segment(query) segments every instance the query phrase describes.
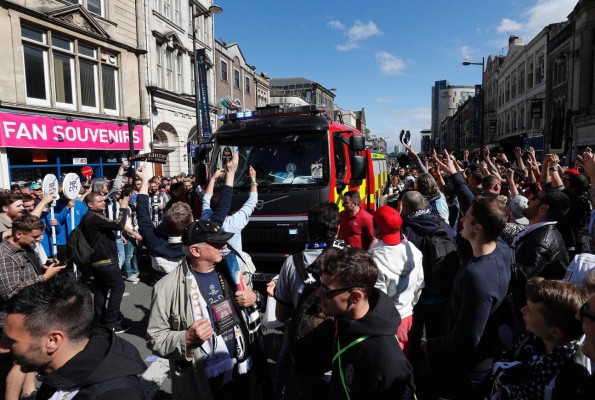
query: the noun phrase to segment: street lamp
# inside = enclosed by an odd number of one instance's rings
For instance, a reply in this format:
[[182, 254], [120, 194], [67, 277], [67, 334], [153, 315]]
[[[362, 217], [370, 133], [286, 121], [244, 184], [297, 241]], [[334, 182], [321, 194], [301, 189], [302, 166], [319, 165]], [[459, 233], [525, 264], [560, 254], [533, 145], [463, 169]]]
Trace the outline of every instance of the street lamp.
[[195, 13], [194, 12], [195, 5], [193, 3], [192, 8], [192, 24], [193, 34], [192, 38], [193, 42], [194, 74], [195, 107], [196, 129], [196, 138], [198, 141], [199, 135], [200, 111], [199, 83], [197, 55], [196, 40], [196, 24], [195, 22], [196, 18], [203, 16], [208, 17], [212, 15], [220, 14], [223, 10], [222, 7], [215, 5], [210, 6], [207, 10], [202, 11]]
[[484, 124], [483, 117], [483, 102], [484, 104], [483, 97], [484, 93], [483, 88], [483, 80], [485, 68], [485, 59], [483, 56], [481, 62], [471, 62], [466, 60], [462, 62], [462, 66], [477, 65], [482, 67], [481, 84], [479, 93], [480, 97], [479, 108], [480, 106], [479, 125], [480, 149], [483, 148], [483, 143], [484, 139], [483, 134], [483, 122]]

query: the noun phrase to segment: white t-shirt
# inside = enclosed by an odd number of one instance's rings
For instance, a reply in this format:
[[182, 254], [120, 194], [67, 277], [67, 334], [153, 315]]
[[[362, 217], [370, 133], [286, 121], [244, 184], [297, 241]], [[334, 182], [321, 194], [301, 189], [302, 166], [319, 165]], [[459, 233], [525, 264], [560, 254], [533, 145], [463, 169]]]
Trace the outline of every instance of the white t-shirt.
[[577, 285], [582, 287], [584, 278], [588, 275], [589, 272], [595, 268], [595, 255], [587, 253], [580, 253], [582, 254], [577, 254], [571, 262], [563, 279], [565, 281], [577, 284]]

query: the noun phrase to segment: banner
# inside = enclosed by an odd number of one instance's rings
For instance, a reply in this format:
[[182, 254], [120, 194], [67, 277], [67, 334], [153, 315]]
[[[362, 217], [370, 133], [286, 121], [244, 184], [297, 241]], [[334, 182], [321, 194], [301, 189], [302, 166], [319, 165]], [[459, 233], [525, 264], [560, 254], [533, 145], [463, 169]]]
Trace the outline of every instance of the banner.
[[203, 49], [197, 49], [196, 56], [196, 61], [198, 66], [198, 70], [200, 103], [200, 108], [202, 132], [202, 140], [204, 141], [209, 140], [212, 133], [212, 129], [210, 121], [210, 116], [208, 104], [208, 92], [206, 70], [207, 72], [206, 57], [206, 49], [202, 48]]
[[542, 100], [532, 100], [531, 103], [531, 110], [532, 118], [542, 118], [543, 108]]
[[[110, 123], [80, 120], [69, 122], [65, 119], [33, 115], [15, 114], [0, 112], [0, 147], [36, 148], [47, 149], [79, 149], [102, 150], [130, 150], [128, 128], [125, 124], [121, 126], [115, 123]], [[135, 126], [133, 134], [133, 143], [136, 150], [143, 150], [143, 126]]]
[[481, 140], [480, 135], [481, 137], [482, 111], [482, 85], [475, 85], [474, 113], [473, 137], [474, 143], [480, 143]]
[[167, 155], [153, 152], [154, 153], [146, 153], [134, 155], [129, 157], [128, 160], [131, 161], [144, 161], [153, 163], [166, 164], [167, 162]]

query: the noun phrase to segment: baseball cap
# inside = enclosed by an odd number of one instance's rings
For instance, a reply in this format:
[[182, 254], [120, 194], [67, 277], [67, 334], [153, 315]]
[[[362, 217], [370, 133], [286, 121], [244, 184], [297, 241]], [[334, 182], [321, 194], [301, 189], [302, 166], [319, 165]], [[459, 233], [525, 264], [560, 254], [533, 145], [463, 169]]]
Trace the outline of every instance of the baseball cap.
[[12, 184], [10, 187], [10, 189], [11, 191], [20, 190], [20, 185], [18, 184]]
[[388, 206], [383, 206], [378, 208], [374, 214], [373, 219], [380, 230], [382, 234], [382, 241], [388, 245], [397, 245], [401, 243], [401, 237], [400, 228], [402, 225], [402, 219], [398, 211], [392, 207]]
[[528, 207], [528, 198], [522, 195], [517, 195], [509, 200], [509, 206], [511, 210], [513, 217], [517, 223], [524, 225], [528, 225], [529, 223], [528, 219], [523, 215], [522, 211]]
[[42, 186], [41, 185], [37, 183], [34, 183], [29, 186], [30, 191], [31, 190], [37, 190], [42, 189]]
[[572, 176], [576, 176], [581, 174], [580, 173], [577, 169], [566, 169], [562, 174], [562, 178], [568, 179]]
[[233, 233], [225, 232], [216, 224], [210, 221], [202, 220], [197, 220], [185, 227], [182, 237], [182, 244], [188, 246], [196, 244], [208, 242], [215, 243], [226, 243], [233, 235]]

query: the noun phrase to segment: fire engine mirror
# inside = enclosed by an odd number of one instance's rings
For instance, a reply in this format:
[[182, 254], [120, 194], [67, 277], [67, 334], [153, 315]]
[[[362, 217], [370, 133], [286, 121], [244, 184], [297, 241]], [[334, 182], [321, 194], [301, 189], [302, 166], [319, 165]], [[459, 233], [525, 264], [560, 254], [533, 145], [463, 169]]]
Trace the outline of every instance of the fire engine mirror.
[[354, 155], [351, 160], [351, 179], [357, 180], [361, 180], [366, 178], [366, 159], [364, 156]]
[[357, 136], [353, 135], [350, 139], [350, 146], [353, 151], [361, 151], [365, 149], [365, 138], [362, 136]]

